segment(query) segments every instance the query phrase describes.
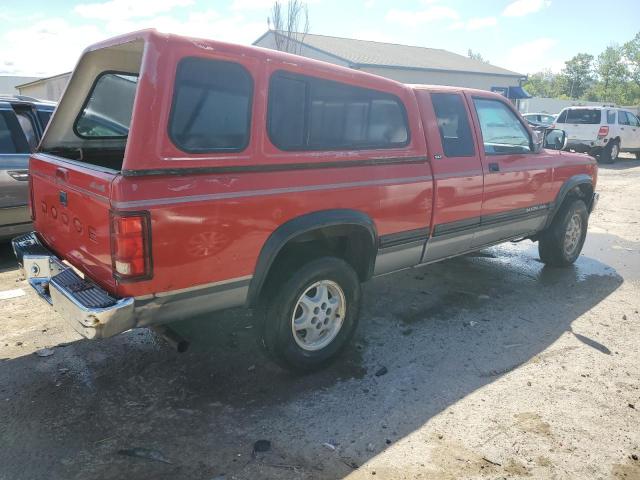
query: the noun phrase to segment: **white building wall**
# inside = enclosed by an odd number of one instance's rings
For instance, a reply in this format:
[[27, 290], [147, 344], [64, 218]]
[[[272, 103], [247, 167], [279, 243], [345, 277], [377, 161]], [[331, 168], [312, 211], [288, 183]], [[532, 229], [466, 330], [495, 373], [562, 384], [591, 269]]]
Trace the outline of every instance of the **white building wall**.
[[40, 81], [29, 85], [23, 86], [19, 88], [20, 94], [26, 95], [45, 100], [58, 101], [62, 95], [70, 77], [70, 74], [66, 74], [50, 78], [43, 79]]

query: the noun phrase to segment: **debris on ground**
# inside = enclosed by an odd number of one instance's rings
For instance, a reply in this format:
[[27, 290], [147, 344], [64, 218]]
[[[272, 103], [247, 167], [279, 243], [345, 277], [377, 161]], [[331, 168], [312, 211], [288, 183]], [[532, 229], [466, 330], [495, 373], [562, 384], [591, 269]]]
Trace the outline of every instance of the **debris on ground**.
[[120, 455], [145, 459], [159, 462], [169, 464], [173, 463], [165, 457], [161, 452], [157, 450], [140, 447], [135, 447], [130, 449], [122, 449], [117, 452]]
[[247, 371], [250, 372], [251, 372], [256, 370], [256, 366], [254, 365], [252, 365], [248, 367]]
[[50, 348], [45, 348], [38, 350], [35, 352], [37, 356], [42, 357], [47, 357], [51, 356], [55, 353], [54, 349]]
[[326, 442], [322, 444], [325, 448], [331, 451], [335, 451], [336, 450], [336, 446], [330, 443]]
[[375, 447], [373, 443], [369, 443], [366, 448], [367, 451], [369, 452], [373, 452], [375, 451]]
[[259, 440], [254, 443], [253, 448], [253, 453], [259, 453], [268, 452], [271, 448], [271, 442], [268, 440]]
[[375, 376], [378, 377], [382, 376], [388, 373], [388, 369], [384, 366], [380, 367], [375, 373]]

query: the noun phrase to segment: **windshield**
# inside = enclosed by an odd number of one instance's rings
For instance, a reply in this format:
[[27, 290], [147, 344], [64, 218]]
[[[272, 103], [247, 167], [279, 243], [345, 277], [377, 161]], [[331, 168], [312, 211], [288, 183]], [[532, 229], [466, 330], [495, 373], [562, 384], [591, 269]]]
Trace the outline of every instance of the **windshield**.
[[78, 117], [74, 127], [76, 134], [84, 139], [125, 138], [128, 134], [138, 78], [135, 74], [112, 73], [108, 72], [102, 74], [98, 77], [81, 113]]

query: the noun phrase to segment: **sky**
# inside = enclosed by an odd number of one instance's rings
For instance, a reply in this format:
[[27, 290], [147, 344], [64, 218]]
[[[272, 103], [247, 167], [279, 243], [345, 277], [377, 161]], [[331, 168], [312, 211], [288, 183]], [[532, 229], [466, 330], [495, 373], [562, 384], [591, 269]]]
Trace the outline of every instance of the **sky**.
[[[586, 52], [596, 56], [609, 45], [629, 41], [640, 29], [640, 0], [545, 0], [307, 0], [310, 20], [310, 33], [347, 37], [443, 49], [462, 54], [471, 49], [495, 65], [525, 74], [534, 73], [546, 69], [559, 72], [567, 60], [577, 53]], [[144, 28], [155, 28], [161, 31], [249, 45], [267, 30], [267, 18], [274, 0], [0, 0], [0, 74], [48, 76], [72, 70], [81, 52], [86, 46], [112, 36]]]

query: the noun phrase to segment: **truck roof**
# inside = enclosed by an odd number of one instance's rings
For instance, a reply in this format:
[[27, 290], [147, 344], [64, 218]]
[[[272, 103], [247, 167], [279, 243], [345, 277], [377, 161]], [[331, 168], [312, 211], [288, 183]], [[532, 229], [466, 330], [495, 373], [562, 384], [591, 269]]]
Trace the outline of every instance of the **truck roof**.
[[242, 45], [209, 39], [198, 38], [159, 32], [155, 29], [145, 29], [114, 37], [92, 45], [86, 48], [84, 53], [115, 46], [139, 40], [156, 44], [160, 48], [168, 48], [193, 49], [195, 53], [204, 50], [215, 51], [244, 56], [248, 56], [265, 61], [277, 61], [281, 63], [287, 63], [298, 66], [305, 66], [317, 72], [337, 73], [355, 80], [361, 78], [376, 82], [381, 89], [388, 85], [416, 90], [431, 90], [459, 92], [463, 91], [502, 98], [499, 94], [483, 90], [468, 88], [437, 85], [405, 84], [388, 78], [342, 66], [289, 53], [251, 45], [251, 46]]

